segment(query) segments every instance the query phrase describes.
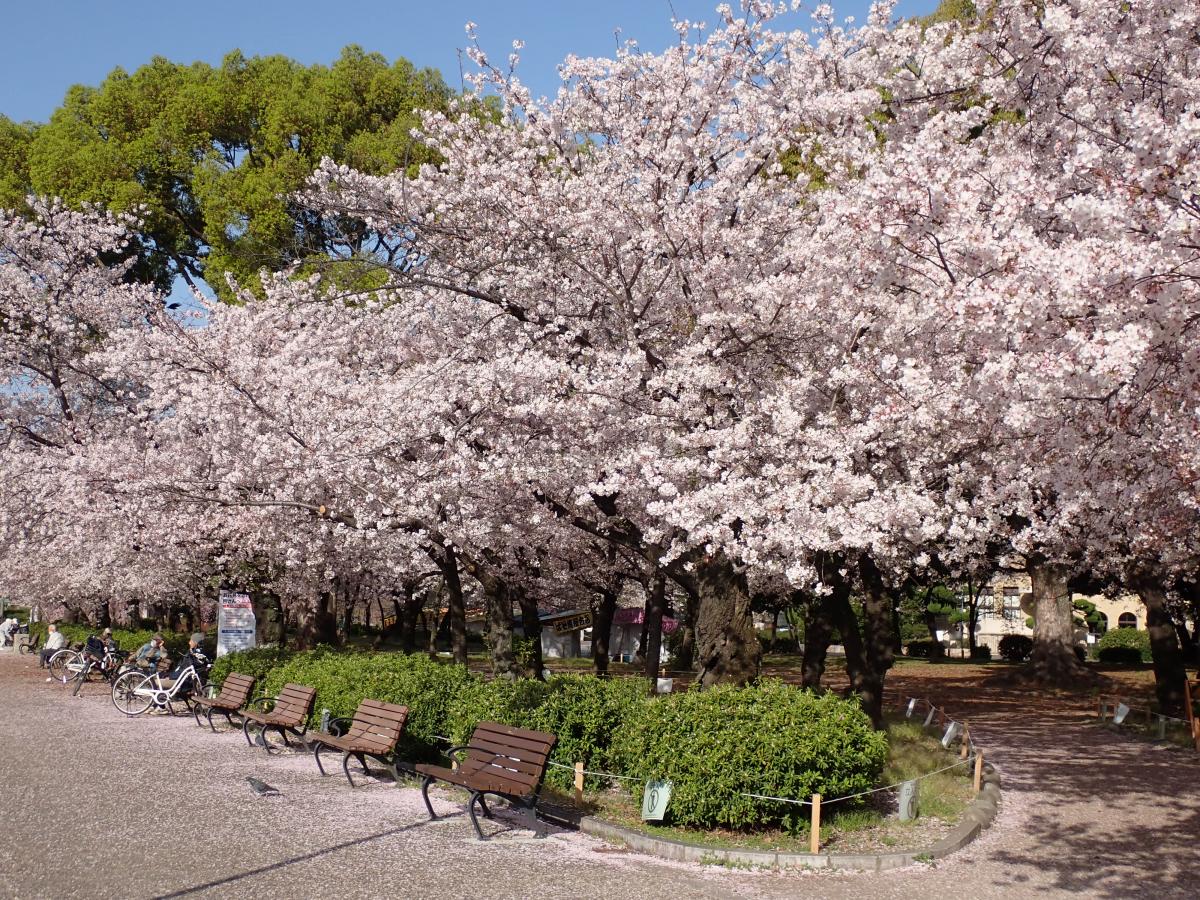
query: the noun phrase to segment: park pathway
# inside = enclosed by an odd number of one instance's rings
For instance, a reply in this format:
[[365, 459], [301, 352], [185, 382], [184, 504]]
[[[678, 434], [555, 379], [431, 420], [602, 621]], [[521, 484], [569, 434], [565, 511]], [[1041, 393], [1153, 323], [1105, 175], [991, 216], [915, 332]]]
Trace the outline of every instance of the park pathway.
[[[971, 724], [977, 740], [1004, 774], [1002, 814], [977, 842], [940, 864], [882, 874], [742, 872], [669, 863], [631, 854], [569, 831], [539, 842], [516, 830], [476, 844], [458, 806], [447, 800], [437, 804], [449, 817], [428, 825], [418, 792], [378, 782], [351, 791], [340, 779], [319, 779], [309, 756], [275, 756], [247, 748], [239, 733], [215, 736], [183, 720], [157, 716], [128, 721], [113, 709], [101, 684], [80, 701], [44, 681], [22, 658], [0, 653], [0, 897], [523, 897], [688, 898], [696, 897], [945, 898], [1037, 897], [1166, 898], [1200, 896], [1196, 868], [1200, 855], [1200, 767], [1194, 754], [1164, 750], [1091, 727], [1081, 704], [983, 684], [960, 668], [908, 685], [901, 670], [895, 680], [902, 690], [931, 698]], [[278, 798], [255, 798], [244, 781], [252, 774], [281, 789]]]

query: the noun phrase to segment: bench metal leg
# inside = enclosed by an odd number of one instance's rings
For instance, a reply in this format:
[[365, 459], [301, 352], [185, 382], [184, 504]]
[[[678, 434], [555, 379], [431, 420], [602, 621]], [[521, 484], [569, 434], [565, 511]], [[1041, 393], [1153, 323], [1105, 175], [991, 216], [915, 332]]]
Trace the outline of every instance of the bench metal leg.
[[192, 708], [192, 712], [197, 726], [202, 726], [202, 723], [200, 719], [200, 711], [201, 709], [200, 704], [194, 704]]
[[428, 795], [428, 789], [435, 779], [431, 776], [424, 776], [422, 781], [421, 792], [431, 820], [436, 820], [439, 818], [434, 811]]
[[349, 770], [349, 764], [352, 754], [348, 752], [343, 754], [342, 765], [345, 775], [352, 788], [355, 786]]
[[537, 817], [536, 806], [536, 801], [526, 806], [526, 816], [530, 822], [530, 826], [534, 833], [535, 838], [541, 839], [547, 837], [547, 831], [543, 822]]
[[472, 824], [479, 840], [483, 841], [487, 840], [482, 831], [475, 812], [475, 804], [482, 799], [481, 795], [473, 792], [467, 806], [467, 810]]
[[492, 812], [486, 804], [484, 797], [481, 793], [478, 798], [479, 807], [485, 818], [489, 819], [493, 818]]
[[[215, 710], [210, 708], [207, 714], [207, 722], [210, 729], [214, 734], [217, 733], [212, 720]], [[227, 714], [226, 715], [227, 720], [232, 728], [232, 723]]]
[[249, 731], [252, 721], [248, 718], [243, 721], [243, 733], [247, 742], [248, 746], [253, 747], [253, 742], [249, 735]]
[[327, 776], [328, 774], [324, 769], [320, 757], [321, 750], [324, 749], [324, 745], [319, 742], [314, 742], [312, 743], [314, 757], [319, 771], [322, 776]]

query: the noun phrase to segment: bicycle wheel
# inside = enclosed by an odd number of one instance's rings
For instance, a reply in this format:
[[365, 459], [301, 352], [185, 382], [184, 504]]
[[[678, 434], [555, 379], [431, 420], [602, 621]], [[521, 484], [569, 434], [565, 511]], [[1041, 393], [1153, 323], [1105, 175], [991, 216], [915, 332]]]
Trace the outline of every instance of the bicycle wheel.
[[135, 716], [146, 712], [151, 706], [153, 701], [149, 689], [151, 685], [150, 677], [138, 672], [132, 671], [124, 674], [117, 678], [112, 687], [112, 697], [114, 705], [121, 712], [129, 716]]
[[49, 660], [48, 665], [50, 676], [61, 683], [66, 684], [79, 670], [78, 652], [67, 649], [63, 649], [56, 652]]

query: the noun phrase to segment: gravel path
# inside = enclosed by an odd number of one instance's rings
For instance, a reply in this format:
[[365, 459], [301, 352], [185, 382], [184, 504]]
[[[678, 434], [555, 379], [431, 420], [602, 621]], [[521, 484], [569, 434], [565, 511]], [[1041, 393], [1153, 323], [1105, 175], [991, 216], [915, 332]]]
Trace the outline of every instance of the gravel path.
[[[978, 742], [1004, 773], [1004, 800], [998, 821], [979, 841], [943, 863], [882, 874], [746, 872], [669, 863], [621, 851], [578, 833], [562, 832], [538, 842], [512, 822], [499, 821], [493, 841], [477, 843], [459, 805], [447, 798], [434, 804], [446, 819], [429, 824], [418, 791], [378, 780], [352, 791], [339, 776], [321, 780], [307, 754], [266, 754], [247, 747], [239, 732], [214, 735], [185, 719], [151, 715], [128, 721], [110, 705], [105, 685], [90, 686], [84, 699], [73, 699], [59, 685], [47, 685], [32, 662], [3, 652], [0, 668], [0, 897], [263, 897], [327, 895], [341, 897], [696, 897], [1038, 897], [1163, 898], [1200, 896], [1194, 872], [1200, 828], [1200, 767], [1194, 754], [1162, 750], [1090, 727], [1078, 704], [985, 687], [948, 668], [946, 680], [918, 686], [939, 691], [936, 701], [969, 718]], [[279, 797], [256, 798], [245, 777], [256, 775], [282, 791]]]

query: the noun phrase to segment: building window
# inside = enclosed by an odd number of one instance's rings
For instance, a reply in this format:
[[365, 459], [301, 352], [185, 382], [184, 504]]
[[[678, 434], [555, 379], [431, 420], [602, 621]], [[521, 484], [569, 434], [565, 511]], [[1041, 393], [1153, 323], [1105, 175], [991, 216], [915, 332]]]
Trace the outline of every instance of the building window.
[[1126, 612], [1121, 614], [1118, 619], [1118, 627], [1135, 629], [1138, 627], [1137, 618], [1133, 613]]
[[1018, 588], [1014, 587], [1005, 587], [1003, 590], [1003, 618], [1008, 621], [1021, 621], [1024, 617], [1020, 605], [1020, 596]]

